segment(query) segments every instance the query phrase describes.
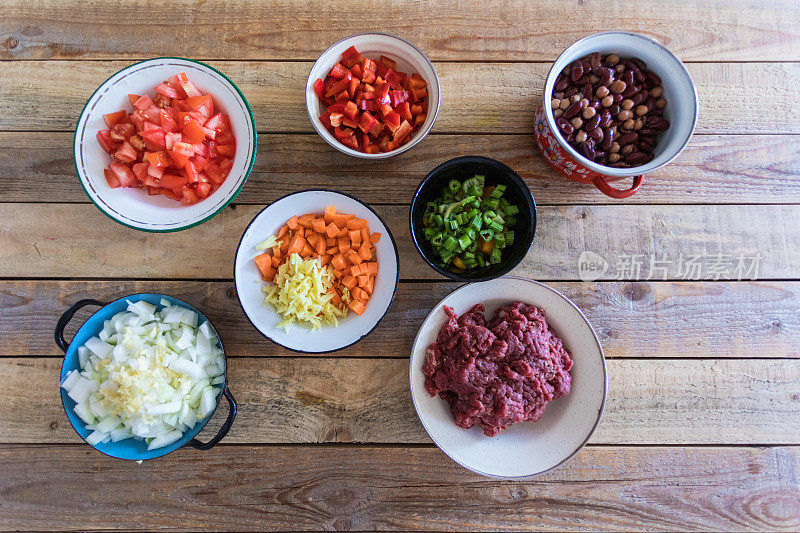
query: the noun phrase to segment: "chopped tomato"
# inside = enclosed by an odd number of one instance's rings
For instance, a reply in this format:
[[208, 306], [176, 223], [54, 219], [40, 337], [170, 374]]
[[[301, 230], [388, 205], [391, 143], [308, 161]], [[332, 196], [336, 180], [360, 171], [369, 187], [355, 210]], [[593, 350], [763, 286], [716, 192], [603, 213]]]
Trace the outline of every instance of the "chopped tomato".
[[[215, 113], [213, 97], [200, 91], [182, 72], [155, 86], [155, 95], [128, 94], [133, 111], [122, 110], [104, 115], [104, 120], [108, 128], [97, 132], [96, 137], [100, 147], [115, 159], [103, 172], [110, 187], [142, 187], [151, 195], [161, 194], [186, 205], [194, 204], [208, 197], [223, 183], [231, 170], [236, 150], [236, 145], [229, 118], [223, 113]], [[321, 98], [325, 83], [319, 80], [323, 86], [317, 91]]]

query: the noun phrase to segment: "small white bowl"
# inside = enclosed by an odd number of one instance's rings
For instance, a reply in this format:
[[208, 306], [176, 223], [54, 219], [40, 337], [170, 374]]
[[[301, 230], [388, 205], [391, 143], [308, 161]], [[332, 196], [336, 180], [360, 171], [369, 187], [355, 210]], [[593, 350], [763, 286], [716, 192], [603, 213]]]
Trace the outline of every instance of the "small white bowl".
[[[162, 57], [143, 61], [124, 68], [105, 81], [89, 99], [78, 120], [74, 138], [74, 163], [83, 188], [91, 201], [106, 215], [125, 226], [140, 230], [154, 232], [168, 232], [186, 229], [207, 221], [227, 206], [238, 194], [251, 171], [255, 160], [257, 136], [254, 115], [245, 97], [232, 81], [216, 69], [200, 62], [184, 58]], [[193, 205], [187, 206], [161, 195], [150, 196], [145, 189], [127, 188], [112, 189], [105, 179], [104, 170], [113, 159], [101, 148], [96, 139], [97, 132], [106, 128], [102, 115], [124, 109], [132, 112], [128, 93], [154, 95], [155, 86], [171, 76], [185, 71], [190, 80], [202, 91], [213, 95], [215, 107], [229, 116], [236, 142], [236, 153], [230, 173], [220, 188], [207, 198]]]
[[[241, 307], [252, 324], [264, 336], [277, 344], [294, 351], [306, 353], [323, 353], [344, 349], [365, 337], [377, 326], [388, 310], [396, 294], [399, 280], [399, 263], [397, 247], [391, 232], [378, 214], [368, 205], [353, 197], [339, 192], [321, 189], [313, 189], [288, 194], [265, 208], [252, 220], [242, 235], [235, 257], [234, 274], [236, 290]], [[288, 332], [276, 326], [282, 319], [273, 306], [265, 303], [262, 288], [266, 285], [253, 259], [261, 253], [255, 246], [278, 231], [292, 216], [308, 213], [322, 214], [327, 204], [335, 207], [341, 213], [353, 214], [360, 218], [367, 220], [370, 232], [380, 232], [383, 236], [375, 246], [378, 268], [373, 293], [362, 316], [350, 312], [346, 318], [339, 319], [337, 327], [323, 327], [314, 331], [307, 326], [293, 323]]]
[[[406, 40], [394, 35], [382, 33], [363, 33], [349, 36], [339, 41], [326, 50], [313, 65], [307, 81], [306, 92], [307, 108], [310, 120], [317, 133], [333, 147], [342, 152], [356, 157], [368, 159], [384, 159], [407, 151], [423, 139], [431, 129], [438, 114], [441, 96], [438, 76], [431, 62], [422, 51]], [[407, 143], [393, 151], [374, 154], [363, 153], [345, 146], [334, 137], [318, 119], [326, 111], [316, 94], [313, 86], [316, 79], [325, 79], [332, 68], [340, 59], [342, 52], [354, 45], [362, 55], [377, 61], [381, 54], [395, 60], [399, 71], [409, 74], [416, 72], [427, 82], [428, 96], [428, 108], [426, 120], [420, 129], [416, 131]]]
[[[602, 415], [608, 386], [605, 361], [601, 345], [591, 325], [577, 306], [556, 290], [533, 280], [513, 277], [502, 277], [490, 281], [468, 284], [454, 291], [435, 306], [423, 323], [413, 345], [410, 364], [410, 383], [413, 402], [423, 426], [436, 445], [453, 460], [468, 469], [486, 476], [509, 479], [539, 475], [559, 466], [578, 452], [590, 438]], [[573, 357], [571, 393], [548, 403], [539, 421], [513, 424], [494, 437], [486, 437], [480, 427], [475, 426], [468, 430], [457, 426], [448, 403], [439, 396], [431, 397], [425, 388], [422, 369], [427, 349], [437, 338], [439, 330], [448, 321], [442, 306], [451, 306], [458, 315], [468, 312], [475, 304], [484, 303], [486, 317], [491, 317], [497, 308], [518, 301], [544, 309], [548, 323]]]

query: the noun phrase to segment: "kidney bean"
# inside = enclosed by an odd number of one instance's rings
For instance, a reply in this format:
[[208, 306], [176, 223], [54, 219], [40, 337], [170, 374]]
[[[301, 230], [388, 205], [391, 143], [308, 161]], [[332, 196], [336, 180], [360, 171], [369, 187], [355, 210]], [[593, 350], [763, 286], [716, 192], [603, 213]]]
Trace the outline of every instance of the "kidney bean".
[[658, 86], [662, 85], [662, 81], [660, 77], [658, 75], [651, 71], [647, 71], [647, 72], [646, 76], [648, 81], [649, 81], [654, 85]]
[[570, 98], [574, 95], [577, 94], [577, 90], [575, 87], [571, 87], [566, 91], [565, 96], [566, 98]]
[[645, 127], [642, 127], [637, 133], [639, 134], [640, 138], [640, 139], [644, 137], [649, 137], [653, 138], [657, 136], [660, 132], [654, 129]]
[[628, 86], [634, 85], [634, 73], [632, 70], [628, 70], [621, 76], [621, 80]]
[[592, 98], [594, 93], [592, 84], [590, 83], [586, 83], [582, 89], [582, 93], [584, 98], [590, 99]]
[[587, 130], [591, 130], [596, 128], [600, 124], [602, 113], [598, 113], [600, 114], [596, 114], [588, 119], [585, 125]]
[[659, 116], [652, 115], [648, 117], [646, 123], [651, 129], [662, 131], [668, 129], [670, 125], [669, 121]]
[[576, 101], [571, 104], [564, 112], [564, 118], [571, 119], [577, 115], [581, 110], [580, 101]]
[[603, 140], [604, 135], [603, 132], [602, 128], [598, 128], [600, 127], [594, 129], [587, 132], [589, 137], [597, 143]]
[[601, 67], [602, 63], [602, 57], [600, 53], [599, 52], [595, 52], [590, 55], [590, 57], [589, 61], [592, 68], [594, 70], [598, 68]]
[[611, 113], [612, 117], [615, 117], [620, 111], [620, 106], [617, 104], [612, 104], [612, 105], [608, 107], [608, 111]]
[[569, 75], [572, 82], [577, 81], [583, 74], [584, 70], [583, 63], [577, 60], [572, 63], [570, 67], [570, 71]]
[[568, 143], [572, 143], [575, 141], [575, 137], [574, 133], [573, 133], [566, 135], [566, 140]]
[[596, 156], [596, 153], [593, 139], [589, 139], [580, 144], [579, 150], [587, 159], [594, 160]]
[[561, 132], [567, 135], [573, 133], [574, 128], [570, 122], [563, 117], [557, 119], [556, 123]]
[[603, 138], [601, 148], [606, 151], [610, 150], [614, 142], [615, 130], [612, 128], [605, 127], [604, 132]]
[[608, 126], [612, 121], [612, 116], [608, 109], [603, 109], [600, 114], [601, 117], [599, 125], [603, 127]]
[[655, 141], [648, 139], [643, 139], [638, 142], [638, 147], [641, 152], [649, 153], [654, 149], [655, 145]]
[[557, 92], [561, 92], [566, 90], [569, 85], [569, 80], [565, 77], [560, 76], [557, 80], [554, 86], [554, 88]]
[[584, 85], [589, 82], [589, 79], [588, 74], [585, 74], [573, 83], [580, 86]]
[[646, 155], [644, 153], [635, 151], [626, 156], [625, 161], [632, 165], [639, 165], [643, 164], [646, 159]]
[[615, 140], [622, 146], [626, 146], [638, 140], [638, 134], [634, 132], [630, 132], [622, 135]]
[[631, 97], [632, 103], [633, 101], [634, 106], [637, 106], [643, 102], [646, 96], [644, 92], [639, 92]]
[[620, 93], [623, 97], [624, 98], [628, 98], [632, 96], [641, 90], [641, 86], [637, 85], [634, 84], [629, 86], [621, 93]]

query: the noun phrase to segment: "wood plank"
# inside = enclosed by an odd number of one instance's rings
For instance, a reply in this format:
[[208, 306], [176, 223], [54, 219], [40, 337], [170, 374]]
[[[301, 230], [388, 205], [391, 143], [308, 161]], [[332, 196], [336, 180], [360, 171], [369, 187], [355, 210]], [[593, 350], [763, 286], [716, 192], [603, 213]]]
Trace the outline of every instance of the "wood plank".
[[162, 55], [231, 59], [315, 59], [326, 47], [350, 33], [381, 31], [398, 34], [414, 42], [435, 60], [552, 60], [574, 41], [605, 28], [638, 31], [661, 41], [685, 60], [797, 60], [800, 42], [799, 9], [793, 0], [778, 0], [766, 3], [700, 1], [689, 4], [676, 0], [654, 3], [643, 0], [617, 5], [578, 4], [570, 7], [569, 23], [565, 25], [563, 5], [543, 0], [507, 0], [499, 7], [488, 4], [425, 0], [410, 3], [397, 0], [382, 3], [380, 14], [368, 0], [354, 0], [344, 12], [333, 1], [307, 2], [298, 0], [225, 2], [222, 6], [198, 5], [187, 0], [146, 6], [153, 21], [170, 20], [170, 32], [162, 32], [159, 24], [142, 24], [140, 9], [127, 2], [113, 2], [91, 7], [73, 0], [61, 0], [56, 2], [12, 0], [0, 24], [0, 59], [107, 58], [145, 58]]
[[[800, 106], [795, 105], [800, 93], [800, 63], [701, 63], [688, 66], [698, 89], [701, 110], [697, 133], [800, 133]], [[534, 113], [550, 64], [498, 63], [436, 63], [442, 89], [442, 105], [433, 131], [444, 133], [532, 133]], [[97, 87], [113, 73], [128, 65], [128, 61], [77, 62], [72, 61], [22, 61], [4, 63], [4, 79], [0, 86], [0, 99], [4, 104], [4, 113], [0, 114], [0, 130], [72, 130], [85, 103]], [[210, 62], [238, 84], [252, 105], [259, 131], [280, 133], [291, 132], [313, 132], [306, 110], [304, 89], [311, 62], [214, 61]], [[477, 82], [481, 90], [470, 90]]]
[[[797, 312], [800, 295], [800, 282], [594, 282], [555, 282], [549, 284], [574, 301], [585, 313], [596, 329], [607, 357], [701, 357], [800, 358], [800, 317]], [[84, 298], [93, 298], [108, 301], [139, 292], [167, 294], [178, 297], [203, 311], [218, 329], [229, 356], [290, 356], [294, 354], [265, 340], [246, 319], [237, 301], [233, 282], [63, 281], [0, 281], [0, 342], [5, 356], [51, 355], [58, 352], [52, 338], [53, 327], [61, 313], [74, 302]], [[364, 340], [336, 355], [347, 357], [406, 357], [423, 320], [440, 299], [460, 285], [456, 283], [401, 283], [394, 303], [382, 325]], [[94, 309], [88, 307], [73, 319], [67, 331], [68, 340]]]
[[[423, 176], [447, 158], [475, 154], [488, 154], [514, 168], [526, 181], [539, 204], [585, 204], [608, 203], [610, 199], [592, 187], [576, 184], [557, 175], [541, 158], [531, 137], [518, 135], [431, 135], [413, 150], [382, 162], [379, 171], [371, 161], [349, 157], [331, 148], [317, 134], [261, 134], [259, 138], [257, 161], [243, 194], [236, 199], [239, 204], [263, 204], [300, 189], [318, 187], [341, 189], [368, 202], [408, 203]], [[646, 177], [644, 188], [634, 196], [618, 203], [670, 204], [715, 203], [800, 203], [800, 135], [697, 135], [686, 150], [673, 164]], [[71, 155], [72, 133], [0, 132], [0, 202], [56, 202], [84, 203], [88, 200], [76, 177]], [[41, 191], [46, 188], [48, 195], [43, 197]]]
[[[799, 205], [745, 206], [606, 205], [602, 206], [540, 206], [535, 241], [526, 258], [512, 273], [541, 280], [577, 280], [578, 258], [583, 251], [596, 252], [610, 264], [603, 279], [664, 279], [661, 267], [666, 266], [666, 279], [701, 279], [719, 274], [720, 279], [753, 278], [747, 271], [753, 265], [757, 279], [789, 279], [797, 276], [800, 259], [800, 235], [796, 222], [800, 216]], [[227, 279], [231, 277], [233, 257], [241, 232], [262, 207], [249, 204], [227, 209], [211, 221], [185, 231], [168, 234], [152, 234], [126, 228], [105, 217], [91, 204], [60, 204], [0, 203], [0, 277], [57, 277]], [[400, 278], [442, 279], [419, 258], [410, 240], [406, 206], [376, 206], [394, 235], [400, 253]]]
[[[800, 377], [800, 360], [697, 360], [617, 359], [608, 361], [610, 388], [603, 420], [591, 440], [595, 444], [800, 444], [800, 399], [797, 388]], [[339, 358], [233, 358], [229, 360], [229, 385], [239, 404], [239, 416], [225, 442], [246, 444], [348, 442], [369, 443], [430, 443], [410, 400], [407, 359]], [[71, 428], [62, 408], [56, 381], [62, 361], [51, 358], [0, 358], [0, 373], [4, 378], [4, 386], [0, 392], [0, 443], [73, 443], [81, 441]], [[227, 414], [223, 407], [203, 432], [211, 437]]]
[[139, 465], [108, 458], [83, 446], [16, 446], [0, 449], [0, 507], [0, 527], [7, 529], [56, 529], [195, 530], [220, 529], [280, 531], [316, 529], [335, 530], [577, 530], [738, 530], [796, 530], [800, 525], [800, 484], [796, 474], [800, 466], [800, 449], [795, 447], [759, 448], [625, 448], [587, 447], [562, 468], [532, 480], [500, 481], [483, 478], [466, 471], [433, 448], [358, 447], [327, 447], [323, 453], [316, 447], [219, 447], [206, 453], [183, 449], [166, 457]]

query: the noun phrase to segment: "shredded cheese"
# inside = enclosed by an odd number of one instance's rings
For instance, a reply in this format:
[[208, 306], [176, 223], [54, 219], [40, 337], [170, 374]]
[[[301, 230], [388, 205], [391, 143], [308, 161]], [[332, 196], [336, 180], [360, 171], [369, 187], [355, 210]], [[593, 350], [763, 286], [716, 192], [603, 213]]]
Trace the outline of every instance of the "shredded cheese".
[[297, 253], [290, 255], [288, 260], [279, 267], [272, 284], [263, 287], [265, 302], [273, 305], [284, 318], [277, 326], [288, 332], [290, 324], [294, 322], [309, 324], [314, 329], [318, 329], [323, 325], [338, 326], [337, 317], [344, 317], [347, 313], [332, 304], [334, 275], [330, 266], [320, 267], [318, 259], [302, 259]]

